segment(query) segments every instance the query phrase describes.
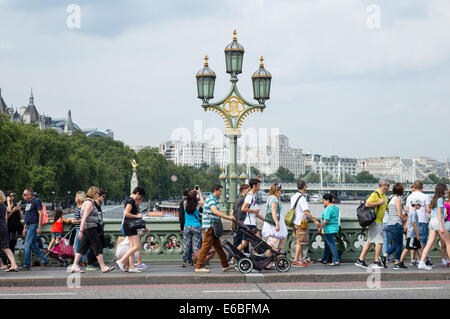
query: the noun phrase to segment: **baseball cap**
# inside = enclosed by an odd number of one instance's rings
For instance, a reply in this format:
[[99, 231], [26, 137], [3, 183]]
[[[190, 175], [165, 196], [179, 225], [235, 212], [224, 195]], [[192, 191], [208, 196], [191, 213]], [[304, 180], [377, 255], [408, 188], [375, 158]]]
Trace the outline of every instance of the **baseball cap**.
[[415, 199], [411, 201], [411, 205], [413, 206], [414, 205], [418, 205], [422, 206], [422, 201], [418, 199]]

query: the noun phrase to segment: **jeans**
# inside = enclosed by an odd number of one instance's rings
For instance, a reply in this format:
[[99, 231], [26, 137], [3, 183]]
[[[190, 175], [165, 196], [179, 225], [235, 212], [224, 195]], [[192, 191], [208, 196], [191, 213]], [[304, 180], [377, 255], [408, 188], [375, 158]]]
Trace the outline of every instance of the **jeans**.
[[185, 226], [183, 232], [183, 242], [184, 246], [183, 253], [183, 262], [186, 263], [193, 264], [192, 255], [193, 251], [197, 251], [201, 249], [202, 243], [202, 230], [200, 226]]
[[395, 260], [400, 261], [400, 259], [403, 247], [403, 229], [401, 225], [397, 223], [398, 224], [392, 225], [387, 225], [388, 240], [390, 243], [391, 239], [394, 241], [394, 245], [389, 247], [386, 252], [387, 255], [391, 255], [395, 250]]
[[340, 260], [337, 248], [335, 243], [335, 239], [336, 233], [331, 233], [333, 234], [324, 234], [325, 245], [324, 252], [322, 258], [323, 261], [328, 262], [330, 251], [332, 255], [332, 262], [334, 263], [338, 263], [341, 261]]
[[26, 231], [26, 235], [24, 247], [25, 251], [25, 256], [24, 267], [30, 267], [31, 265], [31, 250], [33, 250], [37, 255], [40, 259], [41, 263], [45, 263], [48, 261], [44, 254], [41, 251], [38, 246], [36, 242], [36, 239], [38, 224], [29, 224], [31, 225], [27, 225]]
[[[382, 253], [383, 255], [387, 253], [388, 250], [391, 246], [391, 242], [388, 236], [388, 225], [385, 223], [384, 222], [382, 227], [383, 231], [383, 237], [384, 239], [382, 249]], [[387, 256], [390, 257], [390, 254]]]
[[[76, 234], [74, 242], [74, 252], [76, 253], [79, 247], [80, 241], [78, 237], [79, 231], [78, 227], [76, 230]], [[83, 262], [85, 262], [86, 258], [86, 255], [83, 255], [80, 261]]]
[[423, 223], [419, 222], [418, 224], [418, 228], [420, 239], [420, 241], [423, 247], [426, 246], [427, 241], [428, 237], [429, 231], [428, 223]]

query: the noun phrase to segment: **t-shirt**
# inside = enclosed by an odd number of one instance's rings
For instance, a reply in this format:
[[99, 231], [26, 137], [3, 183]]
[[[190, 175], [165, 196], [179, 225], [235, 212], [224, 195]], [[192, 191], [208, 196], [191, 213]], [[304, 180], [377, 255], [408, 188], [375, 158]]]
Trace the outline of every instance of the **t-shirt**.
[[446, 202], [445, 205], [444, 205], [447, 212], [447, 216], [445, 221], [450, 221], [450, 202]]
[[399, 196], [395, 195], [394, 195], [389, 202], [388, 206], [388, 210], [385, 214], [385, 216], [382, 223], [386, 223], [388, 225], [402, 224], [402, 222], [398, 214], [396, 203], [397, 199], [401, 200]]
[[334, 234], [339, 232], [339, 209], [337, 205], [332, 205], [334, 206], [329, 205], [331, 206], [326, 207], [323, 212], [322, 215], [322, 223], [324, 220], [328, 220], [327, 224], [324, 227], [324, 234]]
[[25, 214], [24, 218], [26, 226], [27, 225], [34, 224], [38, 224], [39, 222], [39, 215], [38, 211], [43, 209], [42, 208], [42, 204], [39, 198], [33, 198], [31, 201], [26, 204], [25, 210]]
[[273, 195], [270, 195], [268, 199], [266, 205], [266, 214], [272, 214], [272, 205], [273, 203], [277, 203], [277, 213], [276, 211], [278, 221], [280, 221], [281, 212], [282, 206], [277, 197]]
[[294, 208], [295, 203], [300, 195], [301, 197], [297, 204], [295, 212], [295, 217], [293, 223], [293, 224], [297, 225], [301, 225], [301, 223], [302, 219], [306, 219], [306, 214], [305, 216], [304, 211], [309, 210], [308, 204], [306, 199], [305, 196], [302, 196], [303, 194], [299, 192], [298, 192], [291, 197], [291, 209]]
[[419, 222], [417, 210], [411, 209], [409, 215], [407, 225], [407, 237], [410, 238], [416, 238], [416, 233], [414, 228], [413, 223], [416, 223], [417, 228], [418, 226], [418, 222]]
[[382, 193], [380, 189], [376, 190], [378, 191], [372, 193], [369, 197], [366, 202], [369, 203], [375, 203], [379, 201], [381, 199], [385, 201], [385, 204], [378, 206], [374, 207], [375, 212], [377, 217], [375, 221], [380, 224], [382, 224], [385, 213], [388, 206], [387, 201], [388, 203], [388, 199], [386, 195]]
[[438, 208], [441, 208], [441, 217], [443, 221], [445, 209], [444, 205], [444, 201], [442, 197], [440, 197], [437, 201], [436, 207], [432, 208], [431, 211], [431, 218], [436, 218], [436, 220], [438, 216], [437, 214]]
[[411, 205], [412, 200], [420, 200], [422, 204], [420, 208], [417, 211], [419, 222], [420, 223], [428, 223], [428, 218], [426, 210], [426, 205], [430, 205], [430, 197], [426, 194], [420, 191], [414, 191], [408, 196], [406, 201], [406, 205], [409, 209], [409, 211], [413, 210], [413, 208]]
[[186, 205], [184, 214], [185, 218], [185, 222], [184, 226], [187, 227], [201, 227], [200, 221], [199, 218], [199, 211], [197, 207], [193, 214], [191, 214], [186, 211]]
[[[136, 204], [135, 200], [131, 197], [128, 197], [125, 201], [124, 208], [126, 208], [129, 204], [131, 205], [131, 209], [130, 214], [134, 215], [138, 215], [139, 214], [139, 210], [137, 205]], [[133, 218], [126, 217], [125, 216], [123, 221], [130, 220]]]
[[[254, 195], [252, 192], [248, 192], [248, 193], [245, 198], [244, 203], [248, 203], [247, 208], [254, 211], [256, 203], [256, 198], [255, 200]], [[251, 213], [247, 212], [247, 215], [244, 221], [244, 224], [247, 225], [252, 225], [256, 226], [256, 217], [254, 213]]]
[[212, 194], [207, 197], [203, 208], [202, 219], [202, 229], [209, 229], [211, 226], [211, 219], [216, 221], [220, 220], [220, 217], [216, 215], [212, 212], [211, 207], [215, 206], [217, 210], [221, 211], [220, 210], [220, 204], [218, 199]]

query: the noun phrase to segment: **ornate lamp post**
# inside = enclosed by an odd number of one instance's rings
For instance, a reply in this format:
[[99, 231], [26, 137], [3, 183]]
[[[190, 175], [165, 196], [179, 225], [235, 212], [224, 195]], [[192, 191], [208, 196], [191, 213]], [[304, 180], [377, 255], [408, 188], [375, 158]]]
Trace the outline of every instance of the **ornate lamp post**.
[[[209, 110], [216, 112], [224, 119], [226, 126], [226, 132], [225, 136], [230, 140], [230, 162], [227, 168], [227, 174], [223, 171], [220, 177], [224, 190], [222, 194], [221, 203], [226, 203], [224, 207], [224, 212], [229, 212], [237, 197], [237, 185], [240, 177], [236, 174], [237, 158], [237, 139], [242, 135], [241, 128], [244, 119], [251, 113], [258, 111], [263, 111], [266, 106], [264, 102], [270, 98], [270, 87], [272, 76], [264, 67], [262, 56], [261, 59], [260, 68], [253, 74], [252, 79], [254, 99], [258, 101], [258, 105], [249, 102], [242, 97], [236, 85], [238, 81], [237, 75], [242, 73], [242, 68], [244, 49], [237, 41], [236, 34], [236, 29], [234, 33], [233, 41], [225, 48], [226, 72], [230, 74], [231, 87], [227, 95], [219, 101], [210, 103], [209, 100], [213, 98], [215, 80], [216, 76], [213, 70], [208, 67], [208, 58], [206, 55], [204, 66], [196, 75], [197, 81], [198, 98], [202, 99], [202, 106], [205, 112]], [[226, 201], [227, 185], [229, 194], [228, 201]]]

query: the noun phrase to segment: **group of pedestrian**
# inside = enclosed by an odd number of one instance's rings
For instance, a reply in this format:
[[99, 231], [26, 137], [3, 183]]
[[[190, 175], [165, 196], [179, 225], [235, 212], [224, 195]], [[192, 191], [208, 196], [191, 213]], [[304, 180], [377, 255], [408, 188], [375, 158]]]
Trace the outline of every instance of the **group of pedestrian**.
[[[434, 194], [432, 199], [427, 195], [423, 193], [423, 181], [417, 181], [413, 184], [412, 191], [406, 200], [406, 206], [402, 205], [402, 197], [404, 193], [404, 187], [402, 183], [394, 183], [392, 191], [393, 195], [388, 199], [387, 194], [390, 188], [390, 180], [380, 180], [378, 189], [370, 195], [366, 202], [366, 207], [374, 208], [376, 215], [376, 219], [368, 228], [368, 237], [360, 256], [355, 265], [364, 268], [368, 267], [365, 261], [365, 257], [373, 244], [375, 245], [375, 259], [372, 267], [380, 269], [387, 268], [388, 257], [395, 252], [395, 256], [393, 269], [407, 269], [404, 260], [409, 252], [411, 256], [411, 266], [416, 266], [420, 269], [431, 270], [432, 264], [429, 255], [438, 235], [440, 236], [442, 264], [449, 266], [448, 256], [450, 256], [450, 235], [449, 202], [445, 202], [445, 197], [450, 198], [450, 194], [446, 185], [441, 183], [436, 185]], [[404, 237], [406, 231], [406, 245], [403, 249]]]

